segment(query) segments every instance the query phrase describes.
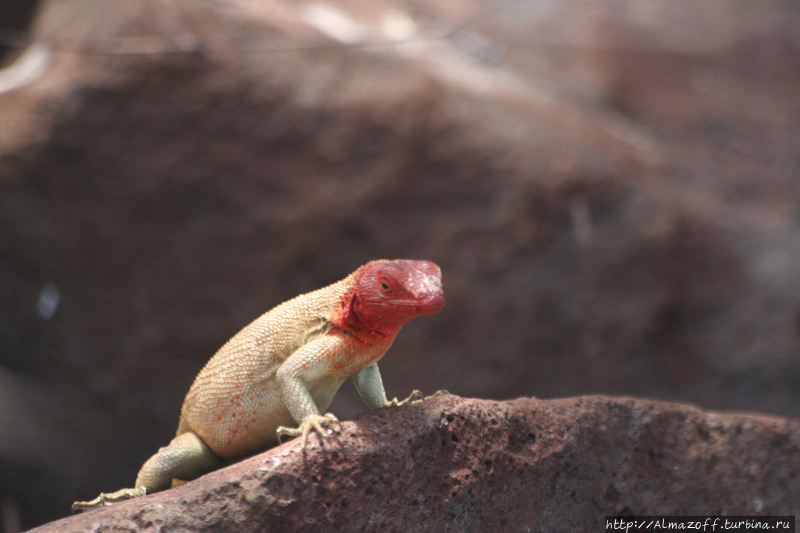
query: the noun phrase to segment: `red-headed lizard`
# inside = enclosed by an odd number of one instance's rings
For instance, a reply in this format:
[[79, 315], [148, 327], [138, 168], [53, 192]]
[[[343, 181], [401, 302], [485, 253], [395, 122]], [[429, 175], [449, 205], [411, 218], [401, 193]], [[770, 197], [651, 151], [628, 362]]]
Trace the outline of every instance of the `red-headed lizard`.
[[347, 377], [351, 376], [363, 400], [371, 408], [403, 405], [423, 398], [417, 390], [405, 400], [387, 400], [377, 363], [389, 348], [402, 326], [417, 316], [438, 312], [444, 305], [440, 268], [432, 262], [408, 260], [369, 262], [337, 283], [297, 297], [273, 308], [230, 339], [209, 361], [197, 376], [184, 401], [176, 437], [144, 463], [132, 488], [101, 495], [88, 502], [74, 502], [72, 511], [85, 510], [166, 489], [278, 444], [281, 435], [301, 436], [303, 448], [312, 429], [325, 438], [327, 425], [339, 423], [334, 414], [326, 412], [335, 394]]

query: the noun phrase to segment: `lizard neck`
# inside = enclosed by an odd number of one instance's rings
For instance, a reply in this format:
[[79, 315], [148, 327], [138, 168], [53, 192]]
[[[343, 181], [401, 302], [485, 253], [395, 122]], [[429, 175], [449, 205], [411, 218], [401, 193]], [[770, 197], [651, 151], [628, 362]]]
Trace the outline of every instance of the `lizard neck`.
[[338, 310], [331, 319], [334, 326], [346, 332], [360, 340], [371, 344], [393, 340], [401, 329], [401, 324], [390, 324], [372, 319], [359, 311], [358, 299], [355, 294], [350, 294], [341, 302]]

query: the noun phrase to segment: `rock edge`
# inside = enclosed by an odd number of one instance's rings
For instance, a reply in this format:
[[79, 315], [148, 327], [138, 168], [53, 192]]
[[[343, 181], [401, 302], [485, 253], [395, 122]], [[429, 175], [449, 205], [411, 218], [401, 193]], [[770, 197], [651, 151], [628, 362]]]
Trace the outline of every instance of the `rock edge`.
[[800, 422], [788, 419], [754, 414], [706, 412], [689, 405], [625, 398], [590, 396], [551, 400], [528, 398], [506, 401], [470, 400], [447, 394], [410, 407], [380, 409], [343, 423], [341, 432], [326, 440], [322, 450], [315, 438], [304, 454], [295, 440], [171, 490], [46, 524], [33, 532], [258, 531], [362, 531], [366, 532], [423, 531], [602, 531], [606, 515], [792, 515], [800, 511]]

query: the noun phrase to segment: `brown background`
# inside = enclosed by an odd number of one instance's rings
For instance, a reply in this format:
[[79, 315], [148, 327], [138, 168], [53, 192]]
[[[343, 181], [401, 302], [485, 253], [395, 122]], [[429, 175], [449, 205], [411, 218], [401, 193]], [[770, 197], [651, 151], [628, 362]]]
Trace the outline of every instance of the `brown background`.
[[[224, 341], [258, 315], [284, 300], [341, 278], [371, 258], [426, 258], [442, 266], [447, 304], [442, 313], [409, 323], [381, 365], [389, 395], [404, 396], [413, 388], [495, 399], [603, 393], [695, 402], [705, 408], [761, 411], [796, 417], [800, 411], [800, 292], [800, 9], [791, 2], [643, 1], [587, 2], [336, 2], [366, 29], [359, 46], [348, 47], [308, 25], [301, 4], [229, 2], [51, 0], [43, 4], [31, 32], [50, 38], [50, 59], [40, 76], [20, 89], [0, 93], [0, 493], [5, 523], [18, 517], [25, 528], [67, 514], [70, 502], [131, 484], [141, 463], [173, 435], [183, 396], [197, 371]], [[400, 12], [416, 22], [413, 42], [391, 43], [381, 27]], [[347, 383], [332, 410], [346, 419], [363, 409], [354, 389]], [[38, 307], [55, 286], [60, 297], [53, 317]], [[7, 46], [6, 64], [19, 57], [20, 49]]]

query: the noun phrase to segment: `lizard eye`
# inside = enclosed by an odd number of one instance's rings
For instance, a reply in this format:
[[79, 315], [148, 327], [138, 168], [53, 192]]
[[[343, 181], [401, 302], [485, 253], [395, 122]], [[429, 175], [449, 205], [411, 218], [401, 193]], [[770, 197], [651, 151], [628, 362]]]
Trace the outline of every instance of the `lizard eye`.
[[382, 293], [387, 294], [387, 295], [392, 294], [395, 290], [395, 285], [393, 281], [386, 277], [380, 277], [378, 280], [378, 285]]

